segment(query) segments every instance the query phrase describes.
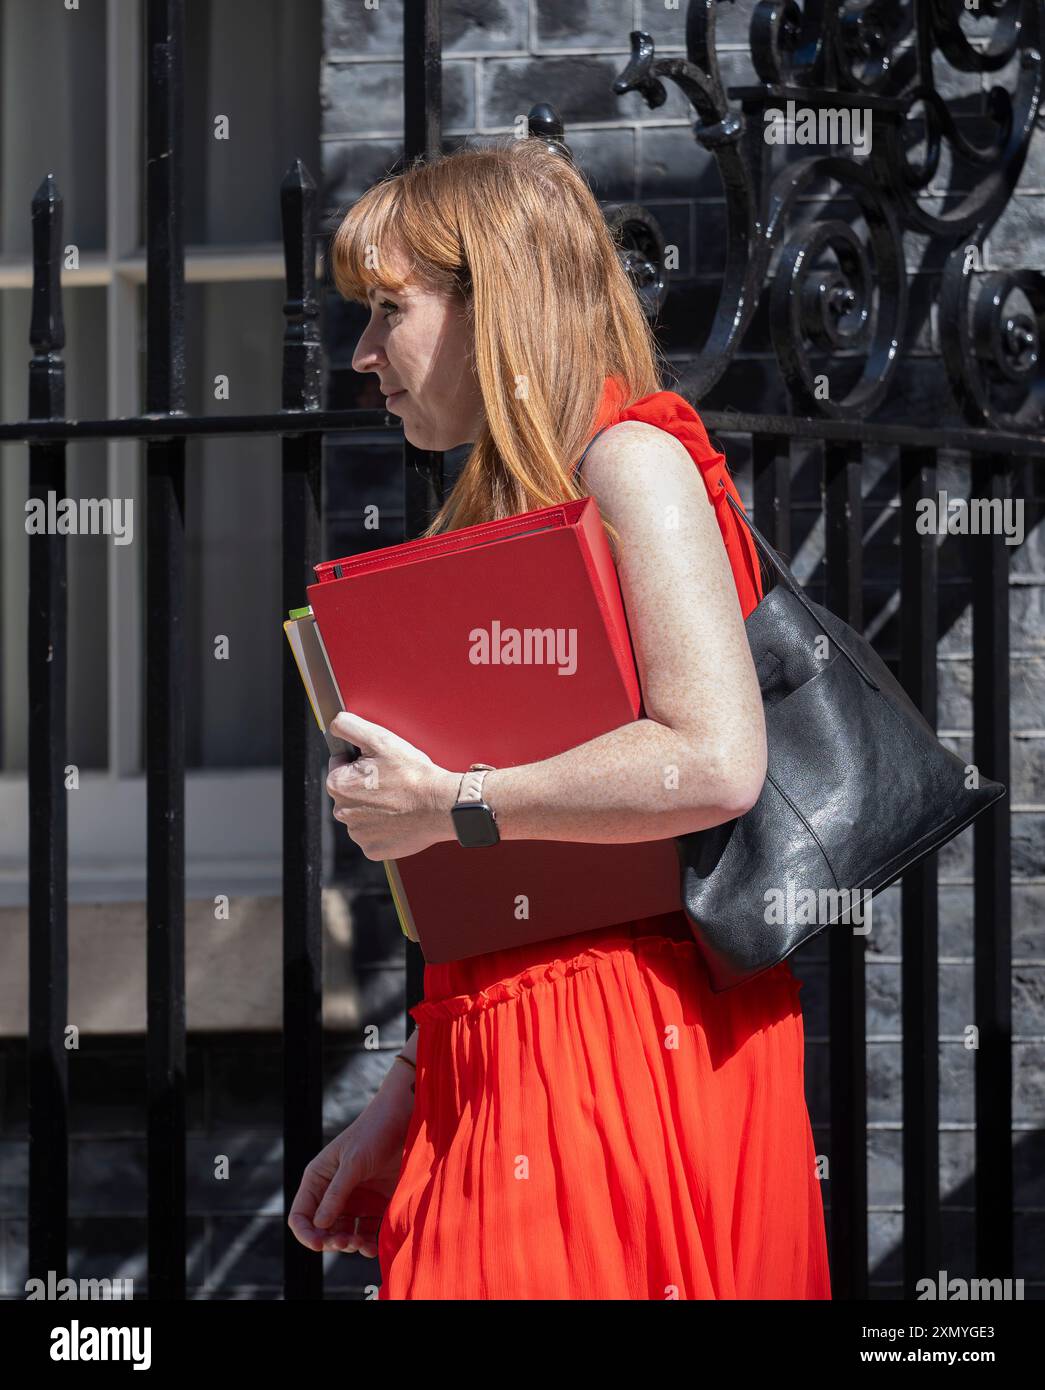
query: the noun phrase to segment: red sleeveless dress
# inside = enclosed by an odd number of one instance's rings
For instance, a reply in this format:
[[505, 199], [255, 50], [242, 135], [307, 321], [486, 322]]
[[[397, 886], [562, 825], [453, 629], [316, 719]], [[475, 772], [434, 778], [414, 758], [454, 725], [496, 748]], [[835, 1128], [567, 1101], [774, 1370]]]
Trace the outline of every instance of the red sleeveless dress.
[[[398, 1182], [380, 1225], [378, 1244], [382, 1299], [827, 1299], [831, 1298], [823, 1205], [804, 1090], [804, 1031], [798, 984], [787, 962], [722, 995], [714, 991], [682, 911], [425, 968], [425, 999], [410, 1011], [418, 1026], [416, 1097]], [[660, 390], [623, 410], [620, 384], [610, 378], [591, 434], [622, 419], [643, 420], [677, 435], [700, 468], [713, 501], [745, 618], [762, 595], [757, 550], [724, 496], [740, 497], [694, 409], [676, 393]], [[677, 1050], [662, 1046], [668, 1024], [679, 1027]]]

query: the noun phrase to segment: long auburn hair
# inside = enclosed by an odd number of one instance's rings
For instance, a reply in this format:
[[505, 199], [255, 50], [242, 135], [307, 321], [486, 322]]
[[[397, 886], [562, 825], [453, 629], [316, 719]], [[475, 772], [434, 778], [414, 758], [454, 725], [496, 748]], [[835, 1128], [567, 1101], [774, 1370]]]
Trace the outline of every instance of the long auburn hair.
[[[485, 409], [485, 421], [455, 485], [423, 535], [427, 536], [584, 497], [588, 490], [571, 473], [592, 432], [607, 376], [617, 376], [624, 392], [622, 408], [661, 389], [661, 353], [598, 203], [580, 170], [537, 138], [510, 138], [480, 146], [468, 145], [428, 161], [421, 159], [375, 183], [349, 210], [333, 234], [330, 259], [335, 286], [344, 297], [366, 304], [370, 287], [401, 290], [406, 282], [381, 263], [381, 247], [395, 246], [407, 258], [410, 278], [428, 288], [458, 291], [473, 333], [475, 370]], [[604, 523], [615, 549], [620, 538]]]

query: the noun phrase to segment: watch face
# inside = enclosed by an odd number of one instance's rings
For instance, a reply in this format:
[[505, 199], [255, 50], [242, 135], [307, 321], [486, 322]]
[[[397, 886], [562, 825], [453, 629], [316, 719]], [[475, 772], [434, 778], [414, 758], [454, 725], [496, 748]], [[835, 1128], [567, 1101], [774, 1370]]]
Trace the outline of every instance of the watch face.
[[459, 842], [466, 847], [482, 847], [498, 843], [500, 836], [490, 809], [487, 805], [479, 803], [453, 807], [452, 815]]

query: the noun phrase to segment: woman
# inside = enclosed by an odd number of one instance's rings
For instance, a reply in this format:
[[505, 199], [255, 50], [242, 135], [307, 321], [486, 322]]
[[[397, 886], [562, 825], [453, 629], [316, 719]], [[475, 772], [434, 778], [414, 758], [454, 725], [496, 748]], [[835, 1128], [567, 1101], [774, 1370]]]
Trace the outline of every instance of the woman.
[[[370, 1105], [307, 1168], [288, 1222], [304, 1245], [379, 1256], [382, 1298], [830, 1298], [823, 1210], [803, 1083], [803, 1027], [798, 985], [787, 962], [731, 991], [715, 995], [682, 911], [426, 968], [424, 1001], [411, 1011], [417, 1026]], [[756, 550], [725, 499], [737, 490], [689, 404], [659, 387], [657, 348], [594, 197], [576, 168], [532, 139], [460, 151], [378, 183], [346, 215], [331, 245], [338, 290], [372, 308], [352, 366], [376, 374], [411, 443], [435, 452], [474, 443], [460, 477], [426, 535], [593, 494], [613, 544], [647, 716], [544, 762], [487, 771], [482, 795], [495, 812], [501, 837], [620, 842], [672, 836], [734, 819], [757, 801], [766, 772], [765, 723], [743, 621], [762, 595]], [[440, 768], [397, 734], [345, 711], [331, 728], [364, 750], [358, 763], [330, 759], [334, 815], [371, 860], [395, 858], [455, 837], [450, 813], [464, 770]]]

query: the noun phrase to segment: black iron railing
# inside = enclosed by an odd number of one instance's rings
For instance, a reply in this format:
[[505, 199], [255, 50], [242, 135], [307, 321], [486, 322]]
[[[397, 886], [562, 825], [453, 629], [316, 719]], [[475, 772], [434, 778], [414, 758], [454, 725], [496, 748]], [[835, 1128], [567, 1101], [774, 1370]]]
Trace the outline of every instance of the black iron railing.
[[[979, 59], [954, 33], [960, 8], [937, 3], [879, 7], [880, 22], [847, 20], [840, 5], [767, 0], [755, 11], [753, 50], [762, 87], [739, 90], [743, 115], [730, 110], [713, 51], [715, 0], [690, 4], [687, 59], [656, 60], [650, 36], [633, 34], [633, 57], [615, 87], [660, 104], [664, 78], [678, 82], [696, 108], [695, 138], [719, 158], [730, 218], [730, 248], [719, 310], [706, 347], [678, 388], [698, 401], [724, 375], [762, 295], [771, 251], [784, 248], [770, 292], [775, 344], [800, 417], [702, 411], [708, 430], [751, 445], [754, 518], [780, 551], [790, 554], [791, 440], [821, 442], [827, 606], [858, 628], [862, 619], [861, 468], [864, 447], [895, 449], [901, 490], [901, 680], [932, 723], [936, 709], [937, 538], [915, 528], [915, 500], [935, 494], [938, 451], [967, 455], [973, 495], [1004, 499], [1045, 455], [1037, 347], [1044, 304], [1039, 276], [980, 274], [964, 248], [981, 242], [1019, 174], [1041, 93], [1038, 3], [987, 5], [1002, 25], [1017, 11], [1023, 22], [979, 64], [984, 71], [1021, 52], [1017, 92], [989, 98], [997, 167], [961, 138], [979, 179], [952, 220], [930, 219], [916, 198], [955, 124], [932, 86], [932, 43], [966, 71]], [[241, 432], [282, 437], [284, 607], [296, 606], [321, 554], [320, 450], [326, 432], [402, 428], [386, 412], [321, 410], [314, 183], [299, 161], [281, 185], [286, 282], [282, 410], [268, 415], [210, 418], [185, 415], [182, 202], [183, 0], [150, 0], [148, 8], [147, 413], [131, 420], [65, 420], [60, 256], [62, 205], [52, 177], [33, 198], [33, 301], [29, 420], [0, 426], [0, 439], [29, 443], [31, 496], [63, 495], [66, 441], [98, 437], [144, 439], [147, 453], [148, 1123], [149, 1297], [184, 1298], [186, 1255], [184, 697], [184, 454], [186, 438]], [[29, 540], [29, 860], [30, 1276], [66, 1273], [68, 1171], [67, 1004], [66, 645], [65, 538], [35, 534]], [[310, 1158], [322, 1147], [320, 895], [321, 741], [288, 651], [283, 680], [285, 1191], [288, 1203]], [[1000, 1278], [1013, 1272], [1010, 1011], [1011, 908], [1009, 799], [975, 822], [977, 1266]], [[939, 1267], [937, 860], [929, 859], [903, 878], [904, 1250], [907, 1282]], [[867, 1205], [864, 938], [840, 932], [830, 937], [831, 1235], [834, 1297], [867, 1296]], [[867, 421], [895, 374], [907, 318], [901, 230], [910, 223], [954, 243], [941, 264], [946, 368], [967, 425], [943, 430]], [[974, 552], [974, 761], [984, 774], [1009, 784], [1008, 546], [996, 535], [979, 537]], [[789, 170], [762, 196], [764, 153], [744, 130], [790, 93], [812, 106], [867, 104], [882, 142], [870, 171], [837, 156]], [[439, 0], [418, 0], [405, 6], [406, 158], [440, 149]], [[640, 206], [607, 208], [635, 286], [653, 315], [669, 290], [659, 227]], [[836, 180], [850, 192], [870, 227], [869, 253], [837, 222], [784, 239], [790, 205], [814, 176]], [[443, 497], [442, 458], [404, 445], [405, 534], [418, 535]], [[812, 389], [814, 353], [835, 349], [867, 357], [844, 396], [824, 402]], [[321, 1297], [322, 1264], [285, 1230], [285, 1296]], [[927, 111], [929, 154], [920, 170], [907, 165], [901, 126], [917, 100]], [[570, 157], [555, 111], [538, 105], [529, 132]], [[421, 997], [421, 954], [407, 944], [408, 1006]], [[1004, 312], [1010, 289], [1024, 292], [1033, 311]], [[912, 41], [896, 65], [883, 59], [901, 39]], [[820, 252], [835, 256], [833, 272], [816, 268]], [[889, 29], [909, 11], [914, 29]]]

